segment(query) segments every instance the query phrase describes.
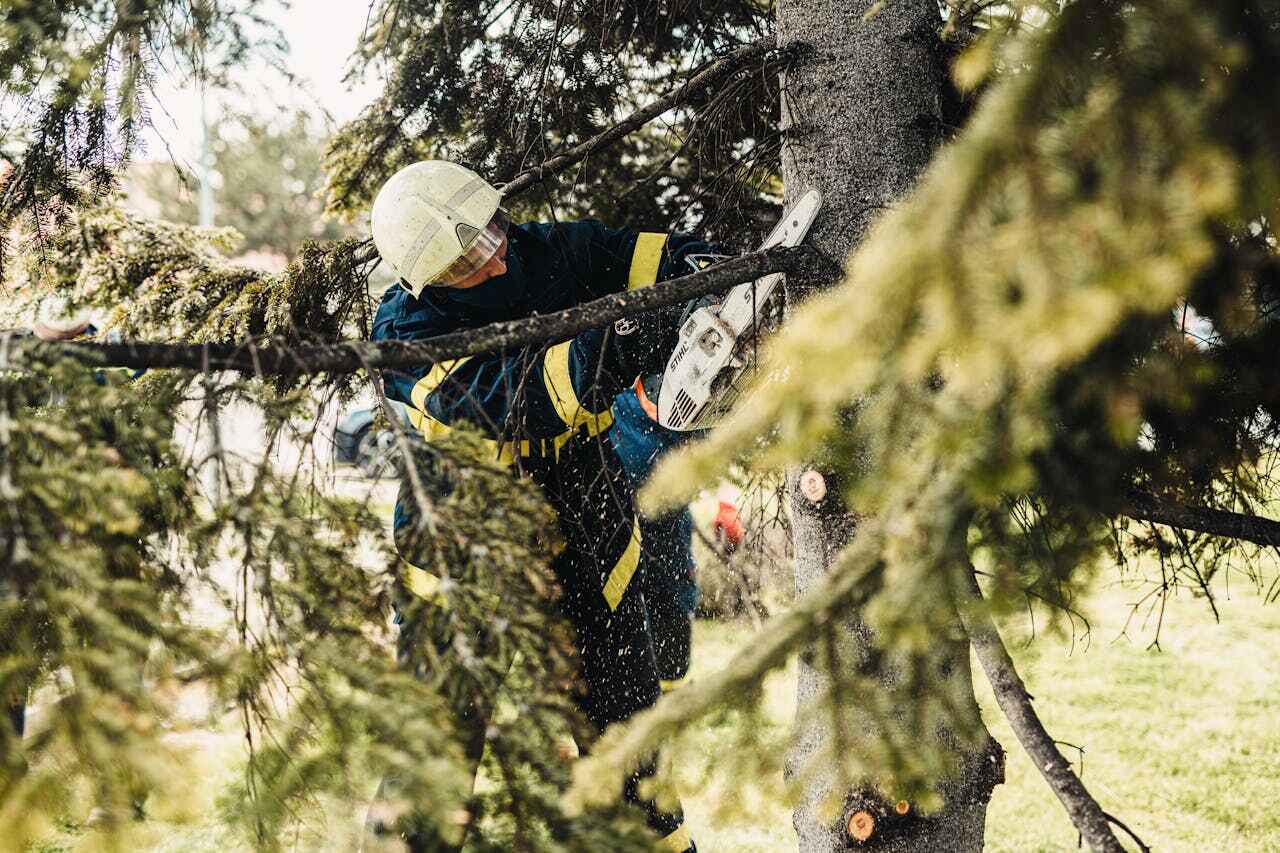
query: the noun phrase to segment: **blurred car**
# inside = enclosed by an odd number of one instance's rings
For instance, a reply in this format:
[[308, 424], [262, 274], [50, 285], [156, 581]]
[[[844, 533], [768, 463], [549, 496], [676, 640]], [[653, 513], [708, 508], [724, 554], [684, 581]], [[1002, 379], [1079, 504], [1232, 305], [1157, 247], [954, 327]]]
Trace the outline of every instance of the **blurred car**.
[[[334, 461], [338, 464], [352, 464], [367, 476], [374, 477], [385, 475], [391, 468], [392, 451], [395, 444], [395, 434], [391, 429], [376, 424], [378, 407], [367, 407], [352, 410], [340, 418], [334, 432]], [[405, 426], [410, 427], [407, 407], [400, 402], [388, 400], [390, 407]]]

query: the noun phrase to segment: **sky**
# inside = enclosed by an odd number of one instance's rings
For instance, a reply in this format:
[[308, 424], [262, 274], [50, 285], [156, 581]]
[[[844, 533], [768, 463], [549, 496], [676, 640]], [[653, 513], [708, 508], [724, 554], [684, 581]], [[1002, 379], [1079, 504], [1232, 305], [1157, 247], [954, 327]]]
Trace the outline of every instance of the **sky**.
[[[228, 107], [266, 115], [300, 106], [318, 116], [328, 113], [338, 125], [354, 117], [380, 90], [379, 80], [368, 81], [350, 92], [342, 81], [347, 61], [355, 47], [366, 20], [367, 0], [293, 0], [290, 9], [262, 2], [259, 12], [280, 25], [291, 47], [283, 63], [298, 79], [298, 85], [290, 85], [281, 75], [259, 60], [236, 75], [242, 92], [211, 93], [208, 101], [210, 118], [216, 120], [217, 114]], [[167, 161], [171, 155], [182, 165], [194, 166], [199, 156], [201, 137], [201, 116], [199, 90], [194, 84], [183, 85], [176, 75], [160, 75], [156, 88], [156, 99], [151, 106], [151, 128], [144, 136], [145, 149], [136, 160]]]

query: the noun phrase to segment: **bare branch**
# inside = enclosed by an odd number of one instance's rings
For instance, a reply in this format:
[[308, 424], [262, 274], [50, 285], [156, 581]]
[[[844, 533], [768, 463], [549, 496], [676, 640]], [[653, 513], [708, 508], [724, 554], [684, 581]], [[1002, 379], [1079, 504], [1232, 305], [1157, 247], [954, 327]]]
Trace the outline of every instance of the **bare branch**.
[[323, 345], [289, 346], [247, 342], [228, 344], [93, 343], [25, 341], [10, 354], [15, 362], [25, 353], [39, 357], [71, 356], [99, 366], [228, 370], [265, 375], [286, 374], [351, 373], [364, 368], [391, 369], [566, 339], [588, 329], [600, 327], [622, 318], [673, 305], [773, 273], [795, 271], [818, 254], [809, 246], [777, 248], [740, 256], [700, 271], [643, 289], [613, 294], [555, 313], [490, 324], [418, 341], [347, 341]]
[[612, 144], [661, 115], [740, 69], [757, 61], [775, 49], [776, 39], [771, 35], [729, 53], [714, 62], [669, 94], [642, 108], [600, 134], [520, 174], [501, 187], [503, 198], [509, 198], [581, 161], [591, 154]]
[[1066, 810], [1072, 822], [1093, 851], [1123, 853], [1124, 849], [1112, 831], [1108, 817], [1071, 768], [1044, 727], [1031, 703], [1031, 699], [991, 618], [971, 566], [961, 572], [965, 577], [957, 604], [963, 626], [968, 634], [976, 655], [991, 684], [997, 701], [1019, 741]]
[[1168, 501], [1142, 491], [1132, 490], [1128, 496], [1128, 502], [1121, 512], [1132, 518], [1197, 532], [1247, 541], [1261, 545], [1280, 548], [1280, 522], [1257, 516], [1203, 507], [1191, 506]]

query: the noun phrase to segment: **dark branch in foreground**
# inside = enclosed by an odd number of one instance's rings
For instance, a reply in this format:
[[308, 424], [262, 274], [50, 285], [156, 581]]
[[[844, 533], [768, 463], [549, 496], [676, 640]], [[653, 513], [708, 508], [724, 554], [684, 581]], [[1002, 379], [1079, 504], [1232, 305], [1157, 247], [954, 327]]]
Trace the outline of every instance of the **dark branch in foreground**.
[[1260, 545], [1280, 548], [1280, 522], [1257, 516], [1216, 509], [1185, 505], [1161, 499], [1148, 493], [1134, 490], [1130, 492], [1122, 513], [1132, 518], [1197, 532], [1248, 541]]
[[669, 94], [647, 105], [598, 135], [518, 175], [500, 188], [504, 198], [509, 198], [583, 160], [591, 154], [608, 146], [700, 92], [742, 68], [760, 59], [775, 49], [776, 41], [772, 35], [733, 51], [714, 62]]
[[136, 368], [176, 368], [196, 370], [231, 370], [259, 375], [335, 373], [352, 373], [365, 368], [391, 369], [567, 339], [587, 329], [604, 326], [621, 318], [677, 304], [773, 273], [795, 271], [818, 254], [807, 246], [767, 250], [737, 257], [695, 273], [645, 288], [611, 295], [556, 313], [491, 324], [418, 341], [349, 341], [325, 345], [294, 346], [247, 343], [225, 344], [95, 343], [6, 342], [9, 363], [21, 361], [23, 354], [51, 359], [61, 356], [78, 357], [94, 365]]
[[958, 611], [975, 653], [992, 687], [996, 700], [1019, 741], [1066, 810], [1072, 822], [1094, 853], [1124, 853], [1124, 849], [1112, 831], [1108, 817], [1062, 755], [1033, 708], [1030, 697], [990, 616], [971, 566], [962, 572], [965, 577], [964, 586], [959, 592]]

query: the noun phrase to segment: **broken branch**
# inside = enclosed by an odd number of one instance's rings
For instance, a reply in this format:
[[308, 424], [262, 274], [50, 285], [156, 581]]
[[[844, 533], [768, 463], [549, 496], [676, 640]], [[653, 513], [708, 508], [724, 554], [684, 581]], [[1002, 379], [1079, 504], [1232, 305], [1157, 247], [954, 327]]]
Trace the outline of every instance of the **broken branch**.
[[957, 604], [961, 619], [976, 655], [993, 689], [996, 700], [1019, 741], [1066, 810], [1072, 822], [1094, 852], [1123, 853], [1124, 849], [1112, 831], [1108, 817], [1061, 754], [1033, 708], [1030, 697], [991, 618], [972, 568], [968, 566], [962, 573], [965, 577]]
[[1132, 518], [1197, 532], [1243, 540], [1265, 546], [1280, 547], [1280, 522], [1258, 516], [1172, 502], [1138, 490], [1131, 490], [1128, 496], [1128, 503], [1121, 512]]

